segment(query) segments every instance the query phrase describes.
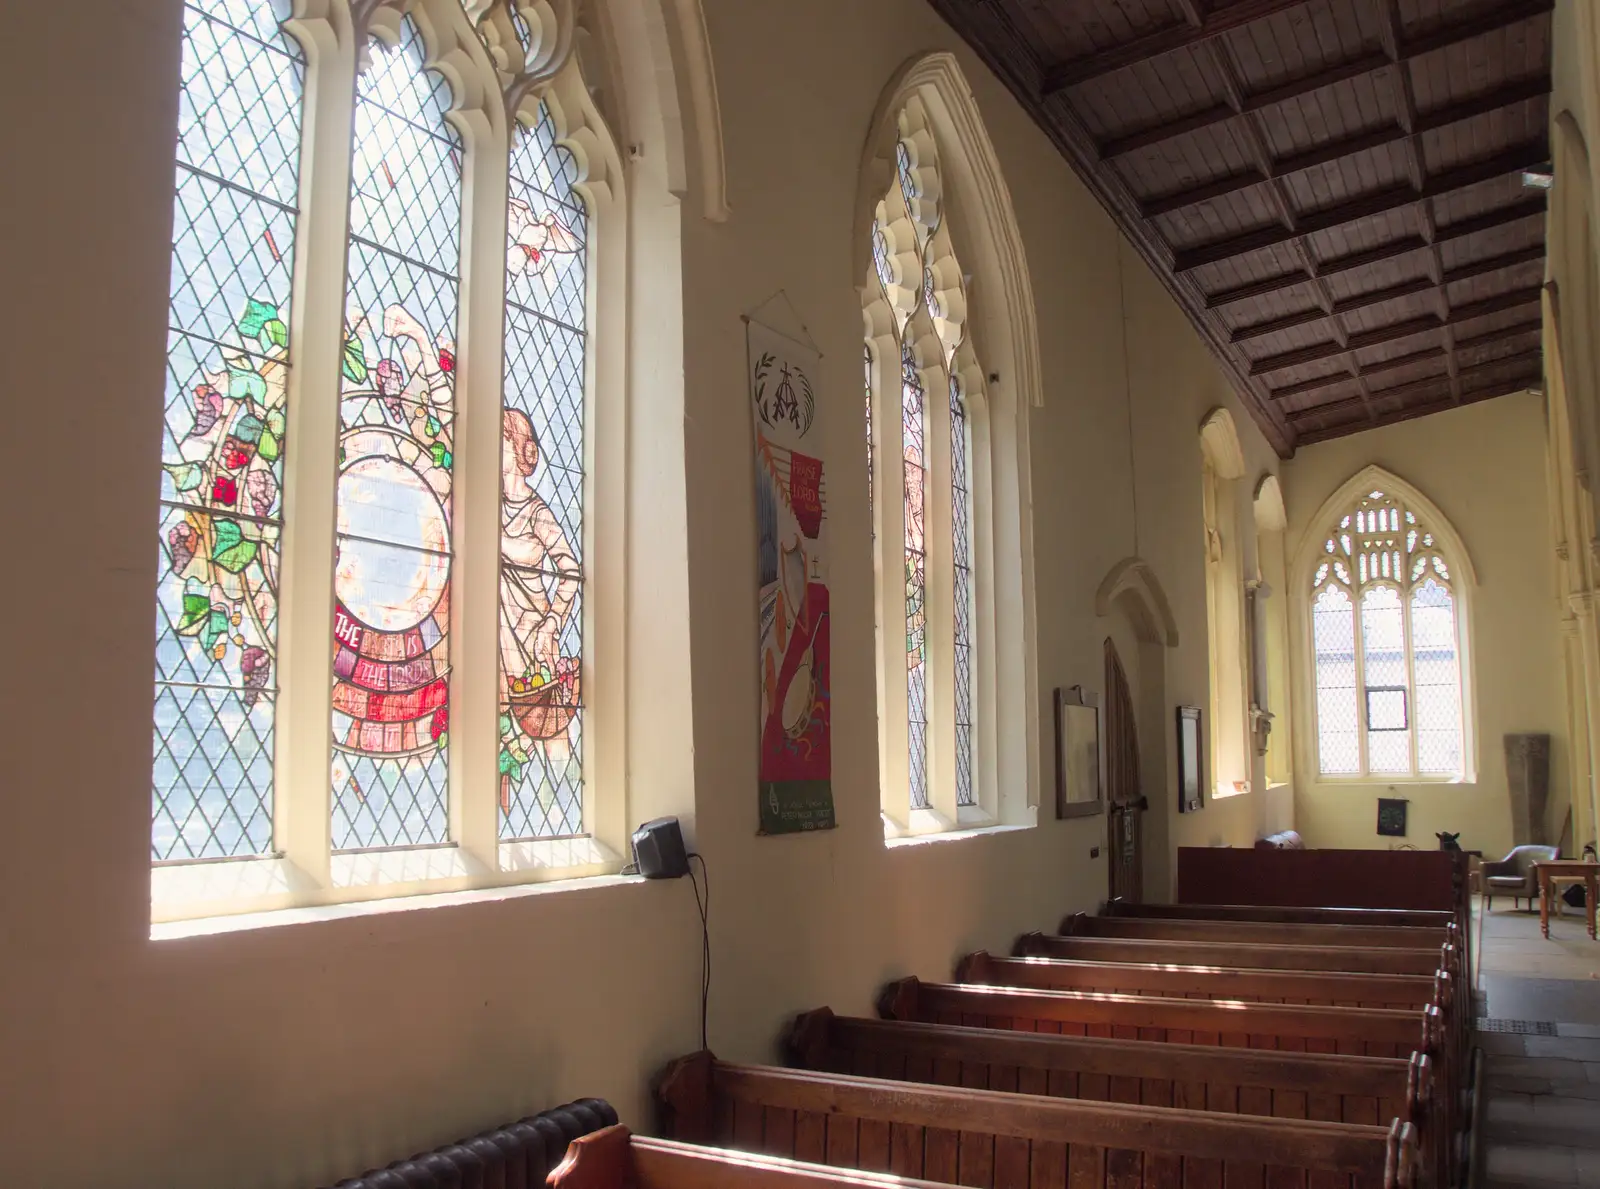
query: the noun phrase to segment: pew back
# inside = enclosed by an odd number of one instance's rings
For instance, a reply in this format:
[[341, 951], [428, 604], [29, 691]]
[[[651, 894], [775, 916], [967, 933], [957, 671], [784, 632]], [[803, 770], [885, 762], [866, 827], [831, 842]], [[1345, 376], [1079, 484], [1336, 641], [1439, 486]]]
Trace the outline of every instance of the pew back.
[[1395, 947], [1335, 947], [1139, 938], [1083, 937], [1030, 932], [1017, 940], [1016, 955], [1104, 962], [1165, 963], [1306, 971], [1345, 971], [1400, 975], [1428, 975], [1445, 966], [1441, 947], [1410, 949]]
[[1257, 1117], [1084, 1101], [720, 1063], [703, 1053], [671, 1065], [657, 1086], [663, 1126], [672, 1139], [728, 1144], [745, 1150], [985, 1189], [1136, 1189], [1220, 1187], [1337, 1183], [1362, 1189], [1415, 1184], [1418, 1170], [1417, 1131], [1396, 1118], [1388, 1127]]
[[1451, 930], [1436, 927], [1309, 924], [1289, 922], [1236, 921], [1208, 919], [1194, 920], [1131, 917], [1101, 917], [1078, 913], [1063, 919], [1059, 933], [1068, 936], [1076, 936], [1307, 945], [1326, 947], [1365, 947], [1436, 948], [1453, 939]]
[[1117, 898], [1106, 903], [1103, 916], [1189, 920], [1223, 920], [1291, 923], [1444, 928], [1457, 918], [1450, 910], [1305, 907], [1269, 905], [1184, 904], [1157, 904], [1133, 903]]
[[1440, 982], [1445, 976], [1399, 976], [1359, 973], [1310, 973], [1164, 964], [1103, 963], [1045, 958], [998, 958], [981, 951], [967, 956], [957, 967], [954, 980], [960, 983], [1159, 995], [1201, 999], [1223, 999], [1252, 1002], [1341, 1005], [1357, 1007], [1398, 1008], [1422, 1007], [1441, 1000]]

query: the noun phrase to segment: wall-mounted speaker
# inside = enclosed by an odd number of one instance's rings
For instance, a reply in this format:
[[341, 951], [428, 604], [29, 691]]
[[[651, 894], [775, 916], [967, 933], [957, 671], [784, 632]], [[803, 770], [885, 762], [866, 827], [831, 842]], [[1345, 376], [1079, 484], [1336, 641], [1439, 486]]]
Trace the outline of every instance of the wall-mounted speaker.
[[687, 854], [679, 822], [676, 817], [664, 817], [644, 823], [632, 835], [634, 861], [639, 874], [649, 879], [677, 879], [689, 874]]

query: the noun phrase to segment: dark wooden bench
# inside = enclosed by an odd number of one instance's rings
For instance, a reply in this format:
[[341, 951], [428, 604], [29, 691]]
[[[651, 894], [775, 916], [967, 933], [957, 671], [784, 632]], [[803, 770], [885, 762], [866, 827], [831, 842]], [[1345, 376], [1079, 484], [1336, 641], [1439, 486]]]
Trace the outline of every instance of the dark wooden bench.
[[1419, 1184], [1419, 1150], [1416, 1129], [1396, 1119], [1388, 1127], [1276, 1118], [1070, 1099], [721, 1063], [703, 1052], [670, 1065], [656, 1086], [663, 1130], [674, 1139], [725, 1144], [742, 1150], [984, 1189], [1227, 1189], [1336, 1184], [1361, 1189]]
[[1428, 1057], [1414, 1052], [1409, 1059], [1306, 1054], [996, 1030], [961, 1026], [841, 1017], [824, 1008], [799, 1015], [784, 1035], [785, 1060], [792, 1066], [825, 1072], [1101, 1101], [1375, 1125], [1397, 1118], [1416, 1124], [1426, 1157], [1424, 1181], [1436, 1184], [1434, 1169], [1447, 1167], [1446, 1122], [1433, 1095], [1433, 1069]]
[[934, 1183], [851, 1169], [831, 1167], [672, 1141], [634, 1136], [619, 1124], [574, 1141], [561, 1164], [549, 1175], [548, 1189], [935, 1189]]
[[1253, 905], [1165, 904], [1137, 904], [1114, 898], [1105, 905], [1102, 915], [1122, 917], [1191, 920], [1226, 920], [1310, 924], [1340, 924], [1353, 925], [1446, 928], [1456, 919], [1449, 910], [1424, 910]]
[[1455, 926], [1445, 927], [1339, 925], [1312, 923], [1093, 916], [1082, 912], [1063, 918], [1059, 932], [1065, 936], [1078, 936], [1307, 945], [1327, 947], [1361, 947], [1436, 948], [1455, 939]]
[[1289, 1005], [932, 983], [909, 977], [887, 985], [877, 1003], [882, 1018], [991, 1028], [1301, 1052], [1324, 1052], [1404, 1058], [1414, 1051], [1426, 1053], [1443, 1076], [1443, 1058], [1448, 1057], [1441, 1015], [1436, 1007], [1408, 1010]]
[[979, 950], [963, 959], [955, 969], [955, 982], [1062, 990], [1105, 991], [1131, 994], [1278, 1003], [1317, 1004], [1383, 1008], [1412, 1008], [1437, 1003], [1448, 1021], [1451, 1017], [1453, 988], [1448, 974], [1441, 970], [1430, 976], [1334, 972], [1299, 973], [1281, 970], [1253, 970], [1236, 966], [1214, 967], [1190, 965], [1097, 962], [1049, 958], [999, 958]]
[[1429, 975], [1450, 965], [1441, 947], [1410, 949], [1394, 947], [1336, 947], [1142, 938], [1067, 937], [1056, 934], [1030, 933], [1019, 938], [1014, 952], [1018, 955], [1107, 962], [1170, 963], [1206, 966], [1241, 966], [1257, 969], [1348, 971], [1400, 975]]

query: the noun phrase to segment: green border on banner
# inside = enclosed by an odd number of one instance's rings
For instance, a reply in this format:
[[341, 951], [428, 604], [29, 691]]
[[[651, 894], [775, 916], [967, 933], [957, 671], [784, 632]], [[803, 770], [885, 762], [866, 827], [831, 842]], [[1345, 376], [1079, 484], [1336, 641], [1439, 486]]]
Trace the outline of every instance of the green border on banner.
[[760, 785], [760, 835], [768, 835], [809, 832], [836, 828], [836, 824], [830, 780], [811, 781], [763, 781]]

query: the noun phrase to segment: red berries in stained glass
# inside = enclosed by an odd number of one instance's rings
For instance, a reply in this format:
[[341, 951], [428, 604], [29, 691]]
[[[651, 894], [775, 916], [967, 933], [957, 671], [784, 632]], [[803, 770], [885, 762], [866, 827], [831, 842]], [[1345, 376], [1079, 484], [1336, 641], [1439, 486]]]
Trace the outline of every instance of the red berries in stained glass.
[[216, 478], [213, 485], [212, 498], [214, 502], [232, 507], [236, 503], [238, 496], [238, 487], [236, 481], [231, 477], [223, 475]]
[[446, 348], [441, 348], [438, 355], [441, 370], [447, 373], [453, 372], [455, 365], [455, 358], [452, 351]]

